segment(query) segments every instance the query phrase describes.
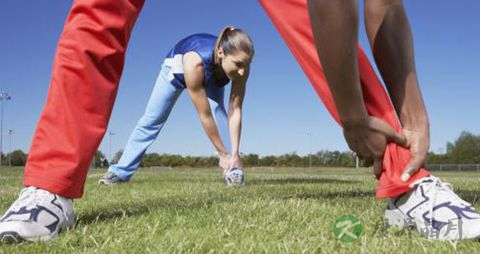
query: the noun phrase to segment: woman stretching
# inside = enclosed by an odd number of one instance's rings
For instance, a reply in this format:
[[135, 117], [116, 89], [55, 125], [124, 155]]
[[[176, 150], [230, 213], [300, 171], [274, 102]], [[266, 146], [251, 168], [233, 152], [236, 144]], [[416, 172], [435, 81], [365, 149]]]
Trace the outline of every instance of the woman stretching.
[[[155, 140], [165, 123], [177, 99], [184, 89], [187, 90], [195, 106], [204, 130], [218, 153], [219, 157], [219, 165], [226, 175], [231, 169], [237, 169], [234, 175], [240, 177], [239, 182], [233, 184], [243, 184], [242, 163], [239, 152], [242, 116], [242, 104], [245, 93], [246, 84], [249, 74], [249, 67], [254, 54], [254, 50], [252, 40], [243, 30], [226, 26], [218, 37], [208, 34], [196, 34], [189, 36], [178, 42], [168, 54], [164, 62], [143, 116], [142, 116], [131, 134], [123, 153], [118, 163], [109, 167], [108, 171], [98, 183], [103, 184], [111, 184], [128, 181], [138, 169], [142, 158], [146, 150]], [[229, 101], [228, 118], [224, 103], [224, 88], [231, 80], [232, 86]], [[230, 134], [231, 149], [229, 154], [227, 148], [229, 143], [227, 138], [222, 139], [221, 134], [226, 132], [227, 126]]]

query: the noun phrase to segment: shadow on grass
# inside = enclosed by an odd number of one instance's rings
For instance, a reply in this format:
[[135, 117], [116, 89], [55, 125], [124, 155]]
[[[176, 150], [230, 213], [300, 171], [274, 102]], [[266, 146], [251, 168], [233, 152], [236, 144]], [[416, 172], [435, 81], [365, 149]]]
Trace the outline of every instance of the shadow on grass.
[[[165, 211], [174, 214], [180, 214], [211, 207], [212, 205], [222, 203], [231, 203], [239, 200], [236, 196], [215, 196], [204, 196], [194, 200], [190, 199], [185, 199], [179, 196], [162, 197], [158, 198], [152, 198], [140, 201], [120, 203], [113, 203], [107, 207], [96, 207], [83, 212], [78, 215], [76, 225], [86, 225], [115, 219], [139, 216], [150, 213], [154, 213], [160, 211]], [[285, 200], [296, 199], [319, 199], [319, 200], [343, 198], [357, 198], [375, 196], [374, 192], [350, 191], [345, 192], [313, 193], [283, 193], [279, 195], [266, 196], [265, 199], [281, 199]]]
[[[284, 197], [284, 199], [329, 199], [356, 198], [371, 197], [375, 197], [375, 191], [363, 191], [360, 190], [356, 191], [350, 191], [330, 192], [308, 193], [296, 193], [295, 195]], [[480, 192], [476, 191], [470, 191], [460, 190], [456, 192], [459, 197], [474, 205], [480, 203]]]
[[192, 202], [192, 200], [182, 200], [181, 197], [175, 196], [171, 196], [173, 197], [149, 199], [141, 201], [131, 202], [126, 202], [122, 204], [118, 203], [113, 204], [109, 207], [99, 207], [95, 210], [90, 210], [84, 213], [79, 214], [77, 218], [76, 225], [86, 225], [99, 222], [126, 217], [139, 216], [161, 210], [179, 214], [203, 208], [207, 208], [216, 203], [231, 202], [234, 198], [223, 198], [219, 197], [209, 198], [200, 198]]
[[[335, 199], [354, 198], [374, 197], [376, 192], [372, 191], [342, 191], [340, 192], [330, 192], [308, 193], [296, 193], [295, 195], [289, 196], [284, 197], [284, 199], [316, 199], [320, 200], [329, 199]], [[341, 200], [338, 201], [341, 202]]]
[[[274, 179], [248, 178], [247, 174], [246, 181], [247, 186], [252, 185], [260, 185], [277, 184], [281, 185], [290, 184], [347, 184], [358, 183], [363, 182], [356, 180], [347, 180], [315, 177], [303, 178], [291, 177], [293, 178], [278, 178]], [[183, 183], [187, 184], [198, 183], [211, 183], [222, 182], [224, 181], [221, 175], [217, 177], [199, 177], [195, 176], [161, 179], [157, 179], [153, 180], [145, 177], [132, 179], [129, 183], [137, 185], [145, 183], [154, 181], [160, 183]]]
[[[358, 190], [360, 191], [346, 191], [334, 192], [304, 193], [300, 193], [293, 196], [286, 197], [286, 199], [294, 198], [301, 199], [331, 199], [354, 198], [371, 197], [375, 197], [375, 191], [364, 191]], [[460, 191], [456, 191], [457, 195], [461, 198], [474, 205], [480, 203], [480, 192], [475, 191], [458, 190]]]
[[[238, 201], [238, 196], [232, 195], [212, 195], [208, 194], [194, 199], [181, 196], [175, 196], [152, 198], [121, 203], [113, 203], [88, 209], [79, 215], [77, 219], [77, 226], [82, 225], [86, 225], [99, 222], [127, 217], [139, 216], [160, 211], [166, 211], [169, 213], [180, 214], [211, 207], [212, 205], [222, 203], [230, 203]], [[338, 203], [350, 198], [357, 199], [375, 197], [375, 190], [368, 191], [360, 190], [323, 192], [320, 190], [317, 192], [310, 192], [278, 193], [262, 197], [266, 199], [277, 199], [286, 200], [297, 199], [334, 200], [338, 199]], [[318, 178], [286, 178], [284, 179], [253, 179], [248, 182], [249, 185], [272, 184], [305, 183], [354, 183], [358, 181]], [[480, 192], [468, 190], [460, 190], [456, 192], [460, 197], [473, 204], [479, 203]]]
[[327, 178], [321, 178], [317, 177], [313, 178], [312, 177], [306, 178], [297, 178], [293, 177], [295, 178], [287, 178], [265, 179], [247, 179], [247, 185], [253, 185], [276, 184], [329, 184], [347, 184], [358, 183], [362, 181], [350, 180], [335, 179]]
[[[161, 178], [159, 177], [151, 178], [143, 176], [139, 177], [134, 177], [129, 180], [131, 181], [126, 182], [118, 183], [119, 186], [127, 186], [125, 185], [134, 186], [140, 186], [153, 183], [158, 184], [173, 184], [182, 183], [186, 184], [199, 183], [210, 183], [221, 182], [224, 180], [220, 174], [217, 178], [207, 177], [201, 176], [203, 177], [191, 176], [171, 178]], [[97, 179], [93, 179], [90, 184], [97, 185]]]

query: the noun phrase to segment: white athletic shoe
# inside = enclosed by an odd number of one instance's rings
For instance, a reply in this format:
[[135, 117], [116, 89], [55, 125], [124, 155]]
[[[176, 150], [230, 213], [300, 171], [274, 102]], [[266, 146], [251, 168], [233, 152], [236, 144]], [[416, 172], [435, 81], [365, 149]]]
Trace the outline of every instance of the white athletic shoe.
[[450, 240], [471, 239], [480, 238], [480, 215], [471, 204], [463, 200], [454, 193], [450, 184], [442, 182], [437, 178], [433, 176], [429, 176], [418, 180], [410, 185], [411, 191], [401, 196], [391, 199], [385, 212], [385, 217], [388, 223], [393, 226], [404, 227], [416, 227], [420, 234], [432, 240]]
[[115, 173], [111, 172], [108, 171], [99, 181], [98, 184], [103, 185], [112, 185], [124, 182], [126, 182], [118, 177]]
[[224, 178], [227, 185], [227, 186], [240, 187], [245, 185], [244, 176], [243, 170], [239, 168], [234, 168], [224, 174]]
[[53, 194], [48, 191], [32, 187], [27, 187], [22, 190], [18, 198], [0, 219], [0, 241], [11, 243], [18, 243], [22, 241], [47, 241], [55, 237], [58, 233], [61, 230], [70, 228], [74, 223], [73, 200], [69, 199]]

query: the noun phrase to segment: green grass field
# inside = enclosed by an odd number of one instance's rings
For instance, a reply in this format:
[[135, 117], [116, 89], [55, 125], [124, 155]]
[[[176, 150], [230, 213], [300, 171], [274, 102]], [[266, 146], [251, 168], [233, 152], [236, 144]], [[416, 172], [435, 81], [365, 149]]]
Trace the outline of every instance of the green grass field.
[[[133, 178], [130, 183], [109, 187], [97, 185], [97, 181], [105, 171], [92, 170], [88, 178], [84, 198], [75, 202], [77, 221], [74, 229], [61, 235], [49, 243], [32, 243], [16, 245], [0, 245], [0, 253], [178, 253], [446, 253], [479, 253], [480, 243], [475, 241], [461, 241], [457, 243], [430, 241], [413, 232], [413, 236], [396, 236], [401, 230], [389, 228], [385, 238], [379, 233], [373, 235], [376, 226], [381, 220], [387, 200], [376, 200], [374, 195], [375, 181], [370, 176], [370, 170], [338, 169], [334, 168], [286, 169], [246, 169], [247, 186], [242, 188], [229, 188], [224, 185], [220, 173], [212, 169], [143, 170]], [[476, 195], [480, 193], [480, 173], [444, 172], [436, 175], [453, 184], [460, 196], [473, 203], [478, 210], [480, 206]], [[22, 168], [4, 169], [0, 170], [0, 213], [4, 212], [15, 198], [21, 188]], [[336, 220], [343, 215], [352, 215], [360, 220], [363, 230], [358, 240], [352, 243], [345, 243], [337, 240], [333, 232], [333, 226]]]

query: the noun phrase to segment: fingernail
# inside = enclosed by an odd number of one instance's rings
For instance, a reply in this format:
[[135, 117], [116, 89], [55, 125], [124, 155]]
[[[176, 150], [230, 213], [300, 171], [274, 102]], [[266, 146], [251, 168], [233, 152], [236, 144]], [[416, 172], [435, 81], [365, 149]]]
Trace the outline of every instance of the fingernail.
[[410, 178], [410, 175], [407, 173], [403, 173], [401, 177], [401, 179], [404, 183], [405, 182]]

